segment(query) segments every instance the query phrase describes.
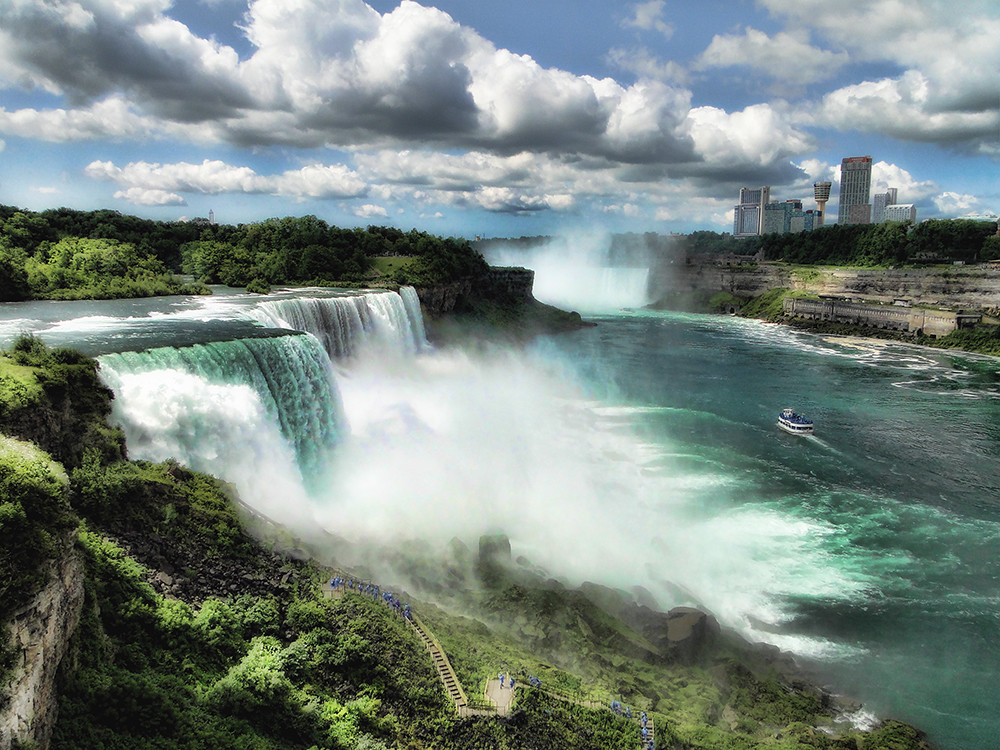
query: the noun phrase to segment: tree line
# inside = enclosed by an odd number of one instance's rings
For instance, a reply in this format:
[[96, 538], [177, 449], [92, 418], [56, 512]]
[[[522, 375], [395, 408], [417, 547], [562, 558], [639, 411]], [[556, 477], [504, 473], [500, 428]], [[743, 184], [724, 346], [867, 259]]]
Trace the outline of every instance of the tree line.
[[[378, 280], [395, 284], [433, 284], [486, 272], [486, 263], [466, 240], [436, 236], [414, 229], [407, 232], [391, 227], [339, 228], [313, 216], [274, 218], [252, 224], [216, 224], [204, 219], [169, 222], [148, 220], [110, 210], [84, 211], [62, 208], [36, 212], [0, 205], [0, 301], [30, 299], [111, 298], [206, 292], [205, 283], [244, 286], [263, 291], [275, 284], [366, 284]], [[400, 260], [383, 273], [376, 259], [393, 256]], [[191, 276], [195, 283], [182, 283], [175, 275], [181, 273]]]
[[731, 235], [711, 232], [695, 232], [678, 239], [678, 248], [690, 255], [726, 253], [752, 255], [762, 252], [765, 260], [821, 265], [894, 266], [909, 264], [964, 262], [968, 263], [1000, 260], [1000, 238], [997, 234], [997, 222], [955, 219], [951, 220], [929, 220], [914, 224], [907, 222], [889, 222], [865, 225], [830, 225], [799, 233], [773, 234], [737, 239]]

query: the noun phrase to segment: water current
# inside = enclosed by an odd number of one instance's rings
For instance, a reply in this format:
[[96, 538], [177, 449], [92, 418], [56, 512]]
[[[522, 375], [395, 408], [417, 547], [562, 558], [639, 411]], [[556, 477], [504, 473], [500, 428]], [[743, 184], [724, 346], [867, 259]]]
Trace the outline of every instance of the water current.
[[[943, 750], [991, 747], [1000, 729], [992, 701], [1000, 666], [1000, 360], [859, 339], [829, 339], [737, 318], [632, 311], [595, 315], [596, 327], [537, 340], [525, 351], [429, 347], [412, 292], [351, 295], [313, 290], [269, 295], [93, 303], [19, 303], [0, 306], [0, 339], [29, 330], [54, 345], [74, 345], [101, 359], [103, 378], [116, 390], [115, 417], [126, 429], [132, 457], [159, 460], [172, 456], [236, 483], [247, 501], [288, 524], [320, 525], [345, 537], [391, 544], [416, 537], [433, 546], [503, 530], [518, 554], [572, 584], [590, 580], [625, 588], [641, 584], [664, 606], [701, 605], [744, 636], [788, 649], [837, 690], [863, 700], [868, 711], [914, 722]], [[816, 420], [814, 437], [793, 436], [777, 430], [776, 415], [788, 405]]]

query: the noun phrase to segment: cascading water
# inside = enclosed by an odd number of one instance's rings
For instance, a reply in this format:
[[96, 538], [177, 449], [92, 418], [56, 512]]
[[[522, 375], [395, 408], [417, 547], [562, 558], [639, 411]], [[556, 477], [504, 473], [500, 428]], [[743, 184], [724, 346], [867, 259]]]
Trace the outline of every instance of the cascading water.
[[264, 301], [249, 311], [249, 315], [265, 325], [308, 332], [320, 340], [330, 357], [334, 359], [355, 356], [365, 349], [374, 349], [384, 352], [415, 353], [427, 345], [416, 292], [410, 287], [403, 287], [398, 294], [391, 292], [376, 292], [357, 295], [329, 297], [307, 297]]
[[528, 249], [515, 247], [491, 249], [487, 258], [491, 264], [507, 266], [525, 266], [535, 271], [533, 294], [536, 299], [558, 307], [588, 313], [615, 312], [623, 308], [637, 308], [647, 306], [652, 300], [649, 289], [649, 265], [642, 256], [632, 255], [616, 257], [610, 250], [608, 238], [576, 238], [566, 241], [556, 241]]
[[328, 356], [315, 338], [306, 334], [217, 342], [186, 347], [110, 354], [99, 357], [102, 380], [115, 391], [113, 418], [124, 429], [131, 458], [160, 461], [171, 457], [197, 470], [211, 473], [235, 484], [243, 500], [276, 520], [295, 523], [307, 516], [308, 494], [323, 485], [325, 471], [343, 428], [342, 407]]

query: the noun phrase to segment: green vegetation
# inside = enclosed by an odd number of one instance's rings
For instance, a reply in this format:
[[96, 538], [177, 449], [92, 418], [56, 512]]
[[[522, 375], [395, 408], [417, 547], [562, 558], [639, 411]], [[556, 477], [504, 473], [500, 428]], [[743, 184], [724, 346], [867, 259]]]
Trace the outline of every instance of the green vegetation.
[[[60, 209], [36, 213], [0, 205], [0, 300], [109, 298], [208, 293], [207, 284], [220, 283], [266, 294], [274, 284], [296, 284], [357, 286], [375, 283], [428, 285], [484, 274], [487, 265], [465, 240], [438, 237], [414, 230], [406, 232], [390, 227], [336, 228], [314, 216], [275, 218], [248, 225], [221, 225], [202, 220], [187, 222], [153, 222], [111, 211], [84, 212]], [[196, 278], [196, 283], [183, 284], [176, 276], [180, 272]]]
[[915, 224], [894, 222], [866, 225], [829, 225], [805, 232], [767, 235], [737, 239], [728, 234], [702, 231], [676, 238], [675, 248], [679, 254], [702, 255], [734, 254], [747, 257], [762, 252], [765, 260], [811, 265], [840, 265], [858, 267], [878, 267], [962, 261], [967, 263], [1000, 259], [1000, 237], [996, 236], [997, 222], [955, 219], [951, 220], [928, 220]]
[[67, 498], [68, 479], [62, 467], [33, 444], [0, 435], [0, 571], [0, 621], [5, 620], [12, 610], [23, 605], [42, 585], [48, 573], [45, 564], [61, 555], [66, 547], [65, 535], [75, 524]]
[[0, 428], [7, 434], [36, 442], [42, 449], [57, 457], [69, 467], [79, 466], [86, 449], [95, 452], [104, 460], [120, 459], [124, 451], [124, 437], [120, 430], [111, 428], [106, 420], [110, 412], [111, 392], [102, 386], [96, 376], [96, 362], [70, 349], [61, 348], [49, 349], [42, 341], [31, 336], [20, 336], [7, 353], [0, 353], [0, 393], [10, 398], [0, 402]]

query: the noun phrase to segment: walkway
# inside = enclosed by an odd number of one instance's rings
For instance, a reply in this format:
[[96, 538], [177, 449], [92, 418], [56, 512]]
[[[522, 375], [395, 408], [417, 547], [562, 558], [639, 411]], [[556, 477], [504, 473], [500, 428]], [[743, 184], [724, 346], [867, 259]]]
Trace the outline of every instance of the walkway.
[[[440, 679], [459, 716], [465, 718], [476, 716], [509, 716], [515, 695], [506, 679], [503, 688], [497, 678], [488, 680], [484, 692], [484, 699], [492, 704], [493, 708], [473, 708], [468, 705], [468, 700], [453, 668], [439, 643], [414, 613], [407, 607], [404, 617], [427, 647]], [[538, 686], [531, 686], [526, 682], [519, 682], [517, 686], [522, 689], [537, 689], [558, 700], [595, 710], [611, 710], [606, 704], [572, 698]], [[325, 588], [322, 594], [328, 598], [341, 598], [349, 591], [341, 578], [337, 585]], [[647, 733], [639, 750], [655, 749], [653, 718], [647, 716]], [[375, 587], [373, 601], [382, 601], [391, 609], [389, 602], [379, 597]], [[363, 583], [358, 581], [357, 592], [359, 596], [371, 596], [363, 592]], [[640, 716], [636, 715], [631, 718], [642, 726]]]
[[490, 679], [487, 683], [485, 694], [487, 698], [496, 708], [496, 713], [498, 716], [505, 717], [509, 715], [512, 702], [514, 698], [514, 690], [510, 688], [509, 683], [505, 681], [504, 687], [501, 687], [499, 679]]

